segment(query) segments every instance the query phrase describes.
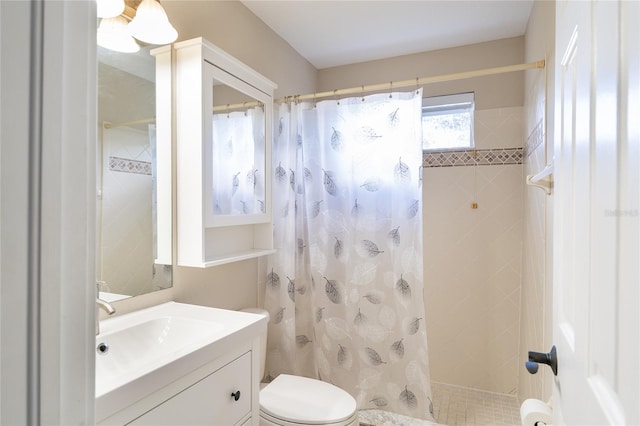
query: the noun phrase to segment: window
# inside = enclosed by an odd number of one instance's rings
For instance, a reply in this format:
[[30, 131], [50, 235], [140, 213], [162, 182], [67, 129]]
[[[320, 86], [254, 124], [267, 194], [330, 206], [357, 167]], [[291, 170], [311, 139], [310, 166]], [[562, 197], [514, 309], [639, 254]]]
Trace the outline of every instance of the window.
[[465, 149], [473, 148], [474, 102], [474, 93], [465, 93], [461, 94], [424, 98], [422, 112], [423, 146], [423, 150], [442, 150]]

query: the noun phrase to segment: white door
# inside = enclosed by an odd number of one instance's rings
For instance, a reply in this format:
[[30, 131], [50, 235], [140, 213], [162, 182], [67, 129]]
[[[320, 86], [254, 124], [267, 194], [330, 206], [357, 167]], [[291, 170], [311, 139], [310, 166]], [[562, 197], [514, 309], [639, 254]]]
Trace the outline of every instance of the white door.
[[558, 371], [554, 387], [554, 424], [583, 425], [640, 424], [640, 360], [639, 271], [640, 209], [639, 205], [640, 83], [640, 1], [558, 1], [556, 12], [556, 87], [554, 253], [554, 341], [557, 347]]
[[94, 423], [94, 378], [95, 338], [93, 320], [95, 304], [95, 150], [97, 115], [96, 66], [96, 3], [89, 1], [0, 1], [0, 323], [0, 425], [89, 425]]

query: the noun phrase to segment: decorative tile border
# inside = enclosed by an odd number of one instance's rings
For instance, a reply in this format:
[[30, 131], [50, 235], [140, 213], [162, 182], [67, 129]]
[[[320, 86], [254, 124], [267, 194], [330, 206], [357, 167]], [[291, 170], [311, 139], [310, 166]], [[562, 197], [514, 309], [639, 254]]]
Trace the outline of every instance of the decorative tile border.
[[523, 148], [504, 148], [502, 149], [472, 150], [448, 151], [435, 151], [423, 152], [423, 167], [449, 167], [464, 166], [487, 165], [497, 165], [522, 164], [523, 160]]
[[524, 149], [524, 159], [528, 158], [537, 148], [543, 142], [544, 138], [544, 132], [543, 121], [541, 118], [536, 126], [527, 139]]
[[114, 171], [148, 175], [152, 175], [152, 164], [149, 162], [139, 161], [133, 160], [110, 156], [109, 159], [109, 170]]

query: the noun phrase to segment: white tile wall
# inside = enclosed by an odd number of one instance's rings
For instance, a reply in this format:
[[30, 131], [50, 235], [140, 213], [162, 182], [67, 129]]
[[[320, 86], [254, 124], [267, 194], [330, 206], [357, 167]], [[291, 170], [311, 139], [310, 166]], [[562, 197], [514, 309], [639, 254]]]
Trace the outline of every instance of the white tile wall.
[[475, 149], [509, 148], [522, 147], [524, 142], [523, 133], [523, 124], [524, 122], [523, 107], [511, 107], [507, 108], [501, 108], [481, 110], [475, 111], [474, 118], [475, 123], [474, 130]]
[[[518, 386], [519, 350], [520, 285], [521, 273], [523, 165], [504, 165], [430, 168], [423, 169], [425, 298], [431, 374], [434, 381], [495, 392], [515, 395]], [[517, 134], [514, 129], [522, 124], [522, 108], [508, 108], [499, 110], [478, 111], [475, 118], [480, 119], [482, 129], [476, 132], [482, 139], [483, 149], [522, 146], [522, 127]], [[477, 209], [470, 208], [473, 201], [479, 205]]]
[[[545, 232], [545, 192], [537, 188], [527, 187], [525, 191], [522, 292], [522, 315], [520, 352], [523, 364], [527, 357], [527, 352], [531, 350], [545, 352], [549, 349], [544, 347], [544, 310], [544, 283], [545, 277], [544, 268]], [[546, 369], [542, 369], [535, 375], [530, 375], [522, 366], [519, 371], [520, 379], [518, 395], [521, 400], [529, 398], [542, 398], [543, 390], [543, 379]], [[540, 146], [526, 159], [525, 170], [526, 174], [533, 174], [544, 168], [544, 146]]]
[[[535, 187], [525, 186], [524, 201], [524, 217], [521, 322], [520, 358], [518, 398], [522, 401], [528, 398], [548, 399], [550, 395], [546, 394], [544, 386], [549, 374], [549, 369], [540, 369], [536, 375], [530, 375], [522, 365], [526, 361], [529, 350], [544, 352], [549, 350], [545, 342], [551, 337], [544, 335], [550, 318], [545, 320], [545, 292], [547, 287], [545, 283], [545, 251], [547, 234], [546, 213], [548, 197], [545, 192]], [[545, 86], [544, 73], [539, 71], [534, 77], [526, 95], [526, 109], [527, 147], [524, 162], [525, 175], [539, 173], [546, 165], [545, 124]]]
[[152, 243], [153, 235], [151, 211], [152, 199], [152, 176], [145, 174], [109, 170], [109, 156], [151, 163], [151, 154], [147, 132], [124, 127], [103, 130], [103, 178], [101, 206], [102, 210], [100, 229], [101, 249], [101, 257], [98, 267], [99, 280], [106, 282], [107, 287], [101, 290], [122, 294], [135, 295], [150, 291], [150, 287], [141, 289], [140, 283], [147, 283], [151, 287], [153, 262]]

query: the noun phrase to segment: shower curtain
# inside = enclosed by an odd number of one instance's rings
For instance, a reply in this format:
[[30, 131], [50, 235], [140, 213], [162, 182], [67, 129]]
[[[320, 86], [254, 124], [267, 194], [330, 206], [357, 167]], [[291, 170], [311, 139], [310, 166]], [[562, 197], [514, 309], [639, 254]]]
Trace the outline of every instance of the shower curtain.
[[318, 378], [343, 388], [355, 397], [359, 409], [380, 409], [433, 421], [423, 298], [421, 199], [421, 89], [408, 93], [389, 93], [334, 101], [281, 104], [275, 116], [273, 205], [275, 244], [278, 252], [265, 260], [265, 307], [270, 313], [267, 359], [267, 380], [286, 373]]

